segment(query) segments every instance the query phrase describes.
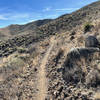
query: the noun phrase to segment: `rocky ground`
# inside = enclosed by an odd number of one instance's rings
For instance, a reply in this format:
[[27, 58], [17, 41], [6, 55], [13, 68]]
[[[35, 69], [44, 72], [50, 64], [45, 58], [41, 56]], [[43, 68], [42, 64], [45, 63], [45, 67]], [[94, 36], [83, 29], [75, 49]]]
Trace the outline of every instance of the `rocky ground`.
[[[79, 67], [82, 67], [82, 70], [85, 74], [84, 78], [85, 78], [84, 82], [83, 83], [81, 79], [77, 84], [73, 79], [71, 82], [67, 82], [64, 78], [64, 64], [66, 60], [67, 55], [70, 51], [71, 48], [80, 47], [84, 46], [84, 40], [79, 43], [76, 42], [81, 40], [79, 38], [82, 36], [78, 34], [75, 39], [71, 39], [72, 35], [71, 35], [67, 33], [62, 33], [64, 34], [60, 34], [53, 36], [52, 36], [40, 42], [32, 44], [25, 49], [24, 51], [19, 49], [19, 50], [12, 54], [7, 57], [2, 58], [1, 61], [2, 61], [0, 67], [0, 100], [96, 100], [95, 98], [99, 99], [99, 81], [97, 84], [97, 80], [99, 80], [99, 61], [100, 63], [99, 55], [98, 53], [89, 58], [88, 57], [89, 60], [85, 61], [85, 63], [81, 62]], [[88, 82], [90, 83], [89, 85], [85, 84], [87, 79], [89, 79]], [[77, 75], [77, 73], [73, 71], [73, 74]], [[95, 85], [92, 85], [92, 80], [94, 80], [93, 83]], [[93, 75], [93, 77], [91, 73], [95, 73]], [[89, 72], [91, 76], [88, 75]], [[90, 59], [90, 58], [91, 58], [91, 62]]]
[[[0, 100], [96, 100], [100, 99], [99, 94], [99, 88], [100, 90], [99, 81], [99, 65], [100, 61], [99, 56], [100, 55], [98, 52], [87, 57], [87, 60], [84, 58], [78, 61], [82, 63], [75, 63], [76, 65], [73, 64], [72, 68], [65, 71], [66, 66], [63, 65], [66, 61], [68, 53], [70, 53], [71, 49], [73, 48], [75, 49], [76, 47], [83, 48], [85, 47], [83, 36], [79, 32], [77, 35], [70, 33], [70, 34], [66, 32], [67, 33], [58, 34], [54, 36], [51, 36], [43, 40], [36, 43], [32, 44], [25, 48], [22, 47], [18, 48], [18, 50], [7, 57], [3, 57], [1, 60], [0, 69]], [[68, 74], [64, 73], [68, 73], [72, 71], [71, 75], [69, 73], [68, 77], [78, 75], [79, 81], [77, 82], [73, 79], [69, 82], [63, 77]], [[74, 67], [78, 69], [76, 71], [74, 68]], [[83, 73], [77, 72], [77, 71], [81, 71]], [[80, 39], [81, 36], [81, 41]]]

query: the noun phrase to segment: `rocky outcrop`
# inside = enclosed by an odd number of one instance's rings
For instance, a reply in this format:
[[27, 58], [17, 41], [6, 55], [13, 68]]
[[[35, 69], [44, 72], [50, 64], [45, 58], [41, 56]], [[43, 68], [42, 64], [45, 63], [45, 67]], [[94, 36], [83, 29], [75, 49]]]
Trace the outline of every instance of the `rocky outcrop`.
[[84, 62], [86, 67], [86, 62], [87, 64], [90, 60], [91, 62], [91, 60], [93, 56], [93, 54], [100, 52], [99, 48], [94, 48], [90, 47], [92, 48], [77, 48], [73, 49], [68, 53], [63, 66], [64, 66], [63, 73], [63, 78], [68, 82], [72, 82], [76, 83], [80, 81], [84, 81], [85, 76], [86, 72], [87, 69], [83, 67]]

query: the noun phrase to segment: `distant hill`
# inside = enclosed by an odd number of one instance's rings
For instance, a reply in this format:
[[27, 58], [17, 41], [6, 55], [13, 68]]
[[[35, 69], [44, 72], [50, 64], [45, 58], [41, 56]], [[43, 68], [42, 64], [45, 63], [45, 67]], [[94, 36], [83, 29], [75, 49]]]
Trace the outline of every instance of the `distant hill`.
[[16, 35], [24, 33], [30, 33], [38, 27], [42, 25], [46, 24], [51, 21], [53, 20], [51, 19], [43, 19], [45, 20], [40, 20], [28, 23], [29, 24], [22, 25], [14, 24], [16, 25], [11, 25], [7, 27], [3, 28], [0, 29], [0, 39], [3, 39], [1, 38], [6, 39], [13, 36], [14, 35]]

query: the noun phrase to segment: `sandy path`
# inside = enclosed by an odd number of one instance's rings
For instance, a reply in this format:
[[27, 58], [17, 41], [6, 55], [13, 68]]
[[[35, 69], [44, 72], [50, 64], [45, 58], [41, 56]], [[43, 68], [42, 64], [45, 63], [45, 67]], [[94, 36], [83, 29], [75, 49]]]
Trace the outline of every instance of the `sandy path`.
[[45, 99], [47, 95], [46, 96], [47, 92], [47, 85], [46, 72], [45, 67], [47, 63], [49, 55], [55, 43], [55, 38], [53, 38], [55, 37], [51, 38], [51, 45], [45, 54], [45, 55], [41, 62], [40, 69], [38, 75], [38, 84], [37, 82], [38, 90], [39, 90], [37, 94], [37, 98], [36, 96], [37, 99], [35, 100], [45, 100]]

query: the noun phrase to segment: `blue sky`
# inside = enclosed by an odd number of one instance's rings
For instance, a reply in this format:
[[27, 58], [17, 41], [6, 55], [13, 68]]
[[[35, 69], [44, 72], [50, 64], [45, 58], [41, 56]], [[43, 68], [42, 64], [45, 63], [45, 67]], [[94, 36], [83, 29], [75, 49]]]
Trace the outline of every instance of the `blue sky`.
[[4, 27], [9, 25], [12, 24], [24, 24], [35, 20], [42, 19], [52, 18], [56, 18], [61, 15], [64, 14], [70, 13], [88, 4], [97, 1], [95, 0], [0, 0], [0, 27]]

